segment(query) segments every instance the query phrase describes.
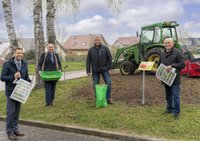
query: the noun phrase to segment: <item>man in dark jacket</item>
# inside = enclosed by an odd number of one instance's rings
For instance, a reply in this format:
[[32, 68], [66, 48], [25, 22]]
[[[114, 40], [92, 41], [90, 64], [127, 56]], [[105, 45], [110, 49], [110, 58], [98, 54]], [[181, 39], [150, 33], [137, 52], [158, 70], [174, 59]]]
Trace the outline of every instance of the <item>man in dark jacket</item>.
[[180, 108], [180, 85], [181, 83], [180, 72], [185, 66], [183, 53], [179, 50], [175, 48], [174, 49], [174, 44], [173, 39], [168, 37], [169, 38], [165, 38], [163, 42], [165, 47], [165, 50], [161, 56], [161, 63], [162, 63], [166, 66], [166, 70], [169, 71], [173, 68], [177, 69], [176, 70], [177, 75], [171, 87], [165, 84], [164, 85], [166, 96], [166, 98], [167, 104], [165, 113], [173, 113], [174, 117], [174, 119], [178, 119], [179, 118]]
[[[45, 53], [41, 54], [40, 59], [38, 65], [38, 70], [40, 74], [40, 71], [52, 71], [59, 70], [61, 71], [62, 69], [58, 54], [54, 52], [54, 45], [52, 44], [48, 44], [47, 47], [47, 53]], [[54, 106], [53, 104], [55, 93], [56, 85], [57, 81], [46, 81], [44, 82], [45, 88], [45, 93], [46, 107], [50, 107]]]
[[31, 82], [28, 75], [28, 68], [27, 63], [22, 60], [23, 56], [23, 49], [21, 48], [16, 48], [15, 50], [14, 57], [8, 61], [4, 63], [1, 75], [1, 80], [5, 82], [5, 86], [6, 104], [6, 110], [7, 114], [6, 121], [6, 129], [8, 137], [11, 140], [17, 140], [17, 136], [24, 136], [24, 134], [19, 131], [18, 128], [18, 124], [20, 109], [21, 103], [10, 98], [11, 95], [16, 85], [16, 84], [13, 83], [14, 80], [20, 79], [20, 78], [25, 80]]
[[104, 80], [108, 87], [107, 90], [106, 97], [108, 104], [111, 104], [111, 94], [110, 96], [111, 90], [111, 81], [110, 76], [111, 70], [112, 58], [111, 54], [109, 50], [106, 46], [102, 45], [101, 37], [100, 36], [96, 36], [94, 40], [95, 40], [94, 46], [89, 49], [87, 57], [86, 66], [86, 71], [88, 75], [88, 77], [91, 73], [90, 67], [92, 64], [92, 73], [94, 88], [96, 84], [99, 84], [100, 77], [100, 73], [101, 74]]

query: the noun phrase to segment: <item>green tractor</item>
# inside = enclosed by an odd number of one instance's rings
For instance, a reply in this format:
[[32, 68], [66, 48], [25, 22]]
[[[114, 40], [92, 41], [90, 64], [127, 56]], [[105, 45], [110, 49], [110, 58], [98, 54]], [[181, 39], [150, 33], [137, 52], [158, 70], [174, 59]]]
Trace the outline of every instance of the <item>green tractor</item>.
[[[135, 71], [138, 67], [141, 61], [151, 61], [155, 62], [155, 64], [152, 71], [156, 71], [160, 62], [160, 56], [162, 51], [163, 53], [164, 49], [163, 40], [165, 37], [169, 37], [173, 38], [175, 47], [181, 50], [182, 50], [182, 48], [178, 42], [178, 40], [176, 28], [179, 24], [178, 25], [176, 21], [172, 21], [168, 22], [156, 23], [154, 24], [142, 27], [141, 30], [140, 39], [138, 44], [134, 45], [124, 48], [120, 48], [118, 49], [113, 61], [112, 66], [113, 69], [120, 68], [120, 70], [121, 74], [126, 75], [126, 74], [133, 75]], [[119, 58], [124, 57], [121, 59]]]

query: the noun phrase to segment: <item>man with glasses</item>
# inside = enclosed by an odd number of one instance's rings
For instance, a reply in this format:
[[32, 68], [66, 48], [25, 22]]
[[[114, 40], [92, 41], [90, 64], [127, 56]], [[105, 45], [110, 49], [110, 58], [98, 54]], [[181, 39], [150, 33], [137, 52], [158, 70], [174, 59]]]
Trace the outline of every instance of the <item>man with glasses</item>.
[[[47, 52], [41, 54], [40, 59], [38, 65], [38, 70], [41, 71], [53, 71], [57, 70], [62, 71], [62, 68], [61, 63], [59, 57], [59, 56], [55, 51], [54, 45], [50, 43], [50, 44], [47, 45]], [[45, 95], [46, 107], [49, 108], [55, 106], [53, 102], [55, 102], [54, 101], [56, 86], [57, 81], [53, 80], [49, 81], [44, 81], [45, 91]]]
[[180, 72], [185, 66], [183, 53], [179, 50], [174, 47], [174, 42], [172, 38], [168, 37], [166, 37], [163, 41], [165, 48], [165, 49], [161, 56], [161, 63], [163, 63], [166, 67], [166, 71], [170, 71], [173, 68], [177, 69], [176, 70], [177, 75], [172, 85], [170, 86], [164, 84], [165, 91], [167, 104], [166, 109], [167, 110], [163, 113], [165, 114], [172, 113], [174, 117], [174, 119], [178, 119], [179, 118], [180, 110], [180, 85], [181, 83]]

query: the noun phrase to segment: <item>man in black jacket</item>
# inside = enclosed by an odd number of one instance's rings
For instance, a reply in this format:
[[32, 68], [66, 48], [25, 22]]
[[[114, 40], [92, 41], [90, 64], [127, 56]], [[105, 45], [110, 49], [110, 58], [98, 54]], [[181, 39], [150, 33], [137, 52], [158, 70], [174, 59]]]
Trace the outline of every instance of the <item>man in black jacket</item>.
[[179, 50], [175, 48], [174, 47], [174, 43], [172, 38], [166, 37], [163, 42], [165, 47], [165, 50], [161, 56], [161, 63], [162, 63], [166, 66], [166, 70], [169, 71], [173, 68], [177, 69], [176, 70], [177, 75], [171, 87], [165, 84], [164, 85], [166, 96], [166, 98], [167, 104], [165, 113], [173, 113], [174, 117], [174, 119], [178, 119], [179, 118], [180, 108], [180, 85], [181, 83], [180, 72], [185, 66], [183, 53]]
[[[47, 53], [43, 53], [40, 58], [38, 65], [38, 70], [40, 74], [40, 71], [52, 71], [59, 70], [61, 71], [62, 69], [58, 54], [54, 52], [54, 45], [52, 44], [48, 44], [47, 47]], [[53, 104], [55, 93], [56, 85], [57, 81], [44, 81], [45, 87], [45, 93], [46, 107], [50, 107], [54, 106]]]
[[111, 94], [110, 96], [111, 90], [111, 81], [110, 77], [112, 61], [112, 57], [110, 52], [108, 48], [106, 46], [102, 45], [101, 37], [100, 36], [96, 36], [94, 40], [95, 40], [94, 46], [89, 49], [87, 57], [86, 66], [86, 71], [88, 75], [88, 77], [91, 73], [90, 67], [92, 64], [92, 73], [94, 88], [96, 84], [99, 84], [100, 77], [100, 73], [101, 74], [104, 80], [108, 87], [107, 90], [106, 97], [108, 104], [111, 104]]
[[20, 111], [21, 103], [10, 98], [11, 95], [16, 85], [13, 81], [21, 78], [27, 81], [31, 82], [31, 80], [29, 78], [28, 71], [28, 67], [26, 62], [22, 60], [23, 56], [23, 49], [21, 48], [16, 48], [14, 53], [14, 57], [12, 58], [8, 61], [4, 63], [1, 75], [1, 80], [4, 81], [6, 85], [5, 86], [6, 104], [6, 127], [7, 134], [9, 139], [12, 140], [17, 140], [17, 137], [20, 136], [24, 136], [24, 134], [19, 131], [18, 127], [19, 115]]

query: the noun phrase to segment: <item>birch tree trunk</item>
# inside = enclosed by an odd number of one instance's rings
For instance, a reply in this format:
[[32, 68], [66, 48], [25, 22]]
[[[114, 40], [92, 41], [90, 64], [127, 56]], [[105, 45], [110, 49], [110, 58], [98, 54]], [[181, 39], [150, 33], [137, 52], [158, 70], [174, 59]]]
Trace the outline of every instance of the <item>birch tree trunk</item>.
[[41, 55], [44, 51], [45, 47], [44, 49], [44, 37], [43, 26], [43, 22], [42, 5], [42, 0], [33, 0], [33, 11], [34, 25], [34, 29], [35, 43], [36, 59], [35, 57], [36, 63], [36, 87], [41, 87], [43, 83], [43, 82], [40, 77], [38, 73], [38, 68], [37, 68], [39, 60], [39, 59]]
[[10, 44], [11, 54], [13, 54], [13, 49], [14, 49], [19, 46], [18, 45], [18, 44], [15, 31], [13, 19], [12, 12], [11, 1], [9, 0], [2, 0], [2, 4], [3, 8], [4, 16], [6, 22], [6, 26], [9, 40]]
[[46, 17], [47, 27], [46, 29], [47, 33], [48, 43], [50, 43], [54, 44], [55, 48], [56, 47], [55, 45], [56, 41], [55, 26], [54, 21], [55, 23], [55, 13], [56, 11], [54, 3], [55, 0], [46, 0], [47, 8], [47, 13]]

